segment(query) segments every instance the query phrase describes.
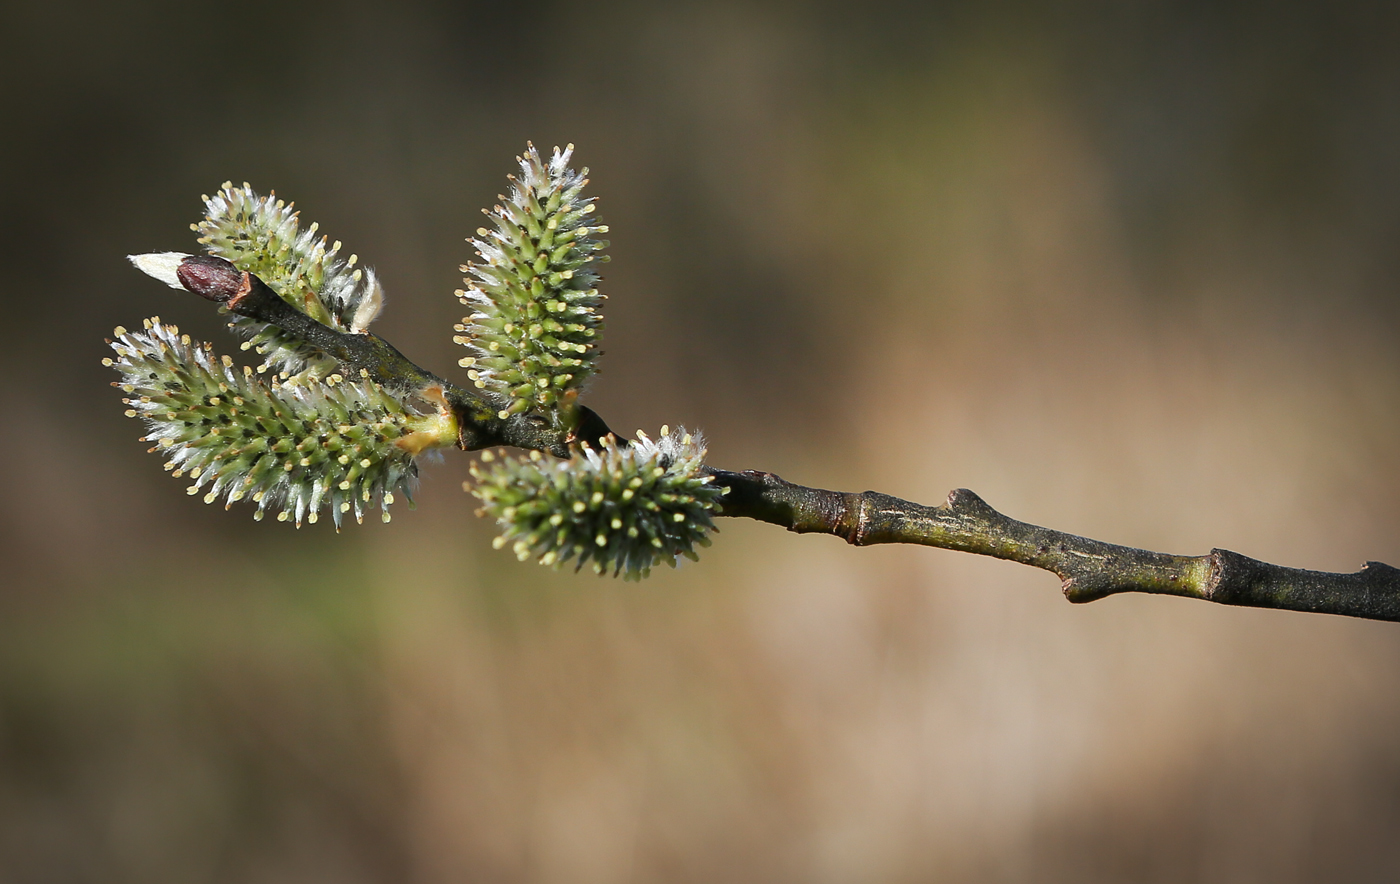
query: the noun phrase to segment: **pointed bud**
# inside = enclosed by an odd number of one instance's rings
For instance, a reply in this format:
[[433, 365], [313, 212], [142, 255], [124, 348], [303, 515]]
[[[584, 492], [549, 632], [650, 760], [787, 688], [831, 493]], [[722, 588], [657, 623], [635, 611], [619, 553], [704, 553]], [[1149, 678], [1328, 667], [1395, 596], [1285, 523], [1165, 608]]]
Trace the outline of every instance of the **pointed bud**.
[[175, 272], [184, 289], [217, 303], [226, 303], [248, 290], [250, 283], [249, 274], [238, 270], [233, 264], [223, 259], [205, 256], [185, 257]]

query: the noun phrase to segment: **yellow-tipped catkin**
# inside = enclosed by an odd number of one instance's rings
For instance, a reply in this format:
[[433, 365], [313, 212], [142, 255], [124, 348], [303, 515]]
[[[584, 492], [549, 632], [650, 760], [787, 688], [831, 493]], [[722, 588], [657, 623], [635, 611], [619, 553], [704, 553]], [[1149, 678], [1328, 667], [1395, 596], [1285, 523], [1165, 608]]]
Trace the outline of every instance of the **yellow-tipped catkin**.
[[532, 144], [520, 160], [520, 177], [514, 177], [510, 192], [489, 214], [495, 229], [481, 228], [470, 242], [477, 250], [478, 260], [466, 267], [466, 288], [457, 292], [462, 303], [473, 311], [458, 327], [465, 333], [454, 338], [472, 353], [462, 364], [472, 366], [475, 385], [499, 396], [506, 404], [500, 411], [510, 415], [532, 409], [553, 416], [570, 406], [582, 385], [595, 373], [602, 322], [596, 267], [608, 259], [602, 252], [609, 243], [597, 236], [608, 231], [593, 214], [594, 202], [582, 195], [588, 169], [577, 172], [568, 167], [573, 147], [555, 151], [546, 164]]
[[[206, 199], [206, 216], [194, 226], [207, 253], [228, 260], [239, 269], [259, 277], [290, 305], [319, 322], [342, 332], [364, 332], [383, 307], [383, 289], [372, 270], [353, 267], [358, 257], [340, 258], [341, 242], [328, 243], [314, 222], [302, 231], [294, 206], [271, 195], [259, 196], [246, 183], [237, 188], [227, 181], [216, 195]], [[328, 370], [334, 365], [280, 329], [237, 315], [231, 325], [247, 337], [273, 370], [296, 374], [308, 368]]]
[[498, 546], [511, 545], [523, 559], [532, 557], [557, 569], [572, 560], [578, 568], [591, 561], [595, 571], [639, 579], [662, 561], [673, 565], [678, 556], [695, 557], [694, 547], [706, 545], [723, 492], [704, 471], [704, 440], [680, 431], [654, 441], [644, 438], [624, 447], [608, 436], [601, 450], [583, 447], [568, 461], [508, 458], [471, 468], [476, 482], [470, 489], [503, 529]]
[[379, 385], [365, 379], [328, 381], [266, 381], [213, 354], [211, 345], [193, 342], [173, 327], [152, 319], [144, 332], [121, 331], [111, 346], [117, 357], [107, 361], [121, 373], [127, 413], [144, 421], [150, 430], [145, 438], [156, 443], [175, 475], [189, 474], [191, 495], [204, 489], [206, 502], [250, 499], [256, 503], [255, 519], [272, 509], [280, 521], [314, 521], [318, 513], [328, 510], [338, 529], [343, 514], [351, 512], [358, 521], [373, 506], [387, 508], [400, 488], [407, 498], [417, 471], [414, 446], [399, 444], [434, 429], [441, 416], [416, 414]]

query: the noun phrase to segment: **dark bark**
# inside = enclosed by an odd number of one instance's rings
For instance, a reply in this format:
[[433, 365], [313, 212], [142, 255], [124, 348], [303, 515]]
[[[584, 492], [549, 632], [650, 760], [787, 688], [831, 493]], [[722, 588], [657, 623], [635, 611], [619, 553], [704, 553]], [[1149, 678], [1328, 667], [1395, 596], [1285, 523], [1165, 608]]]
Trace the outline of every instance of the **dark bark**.
[[1203, 556], [1179, 556], [1115, 545], [1021, 522], [999, 513], [969, 489], [954, 490], [943, 506], [925, 506], [876, 492], [841, 493], [792, 484], [771, 473], [712, 471], [717, 482], [728, 489], [722, 515], [746, 517], [779, 525], [798, 533], [828, 533], [857, 546], [884, 543], [913, 543], [997, 557], [1050, 571], [1060, 577], [1065, 596], [1078, 604], [1125, 592], [1144, 592], [1202, 599], [1224, 604], [1273, 608], [1394, 621], [1400, 620], [1400, 569], [1372, 561], [1355, 573], [1316, 572], [1265, 563], [1221, 548]]

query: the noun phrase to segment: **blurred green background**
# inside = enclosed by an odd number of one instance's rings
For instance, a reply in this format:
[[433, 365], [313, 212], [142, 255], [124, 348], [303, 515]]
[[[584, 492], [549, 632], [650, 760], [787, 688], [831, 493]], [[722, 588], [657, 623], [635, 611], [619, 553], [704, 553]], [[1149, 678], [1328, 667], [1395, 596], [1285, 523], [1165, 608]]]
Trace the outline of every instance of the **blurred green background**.
[[1140, 596], [1070, 607], [1046, 573], [940, 550], [850, 547], [753, 523], [728, 522], [700, 562], [635, 585], [551, 572], [490, 550], [492, 527], [473, 517], [462, 453], [425, 468], [418, 509], [337, 536], [326, 523], [297, 530], [198, 503], [148, 455], [99, 362], [112, 327], [156, 314], [236, 354], [213, 311], [134, 272], [126, 253], [191, 249], [200, 196], [229, 178], [284, 195], [383, 274], [390, 302], [377, 330], [432, 371], [455, 372], [458, 264], [523, 145], [576, 143], [613, 238], [606, 361], [586, 400], [620, 430], [682, 424], [707, 430], [716, 466], [770, 469], [801, 483], [939, 502], [951, 487], [971, 487], [1012, 516], [1120, 543], [1191, 554], [1220, 546], [1291, 566], [1350, 571], [1368, 559], [1400, 563], [1400, 7], [1357, 3], [381, 3], [249, 3], [4, 4], [0, 37], [4, 307], [0, 632], [0, 880], [7, 882], [1197, 882], [1392, 881], [1400, 870], [1400, 627]]

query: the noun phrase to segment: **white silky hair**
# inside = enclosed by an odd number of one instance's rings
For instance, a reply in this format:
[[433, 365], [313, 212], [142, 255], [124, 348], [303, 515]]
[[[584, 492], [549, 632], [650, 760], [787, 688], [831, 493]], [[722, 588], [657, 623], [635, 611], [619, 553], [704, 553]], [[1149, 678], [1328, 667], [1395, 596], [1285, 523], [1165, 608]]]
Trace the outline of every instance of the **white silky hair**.
[[178, 278], [177, 271], [182, 262], [191, 256], [185, 253], [173, 252], [161, 252], [126, 256], [130, 262], [142, 272], [164, 283], [174, 289], [185, 290]]

